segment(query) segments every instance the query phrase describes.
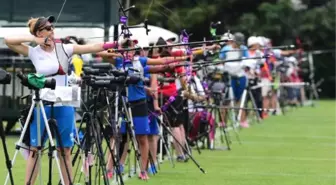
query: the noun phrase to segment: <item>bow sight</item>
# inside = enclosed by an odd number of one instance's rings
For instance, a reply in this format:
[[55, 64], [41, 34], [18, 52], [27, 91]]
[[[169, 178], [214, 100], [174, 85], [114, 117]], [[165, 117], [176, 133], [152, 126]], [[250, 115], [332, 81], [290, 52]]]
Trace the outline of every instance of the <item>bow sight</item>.
[[124, 37], [124, 39], [129, 38], [133, 35], [132, 34], [129, 29], [136, 28], [145, 28], [147, 36], [150, 31], [150, 29], [148, 29], [148, 20], [146, 19], [143, 24], [132, 26], [128, 26], [128, 16], [126, 16], [126, 12], [130, 11], [131, 9], [135, 8], [135, 5], [133, 5], [128, 8], [124, 9], [120, 2], [118, 1], [120, 6], [119, 10], [119, 14], [123, 13], [119, 20], [122, 25], [121, 26], [122, 33], [119, 35], [123, 35]]
[[210, 33], [213, 39], [217, 39], [221, 37], [217, 35], [217, 30], [218, 26], [222, 23], [219, 21], [215, 22], [211, 22], [210, 25]]

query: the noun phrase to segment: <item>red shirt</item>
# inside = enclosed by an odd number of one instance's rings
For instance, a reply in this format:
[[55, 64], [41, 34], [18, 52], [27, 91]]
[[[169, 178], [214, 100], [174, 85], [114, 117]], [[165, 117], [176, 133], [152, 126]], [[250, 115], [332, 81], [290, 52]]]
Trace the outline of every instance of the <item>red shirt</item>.
[[[160, 86], [158, 92], [163, 94], [163, 95], [167, 97], [172, 96], [176, 96], [177, 94], [176, 82], [170, 82], [170, 83], [166, 85]], [[184, 51], [182, 50], [177, 50], [173, 52], [172, 51], [172, 56], [182, 56], [184, 55]], [[182, 74], [180, 73], [185, 73], [185, 70], [183, 66], [175, 68], [175, 73]], [[165, 75], [163, 76], [170, 78], [168, 77], [172, 77], [172, 74], [170, 73], [165, 73]]]
[[289, 78], [290, 82], [301, 82], [301, 80], [298, 74], [298, 69], [297, 68], [295, 69], [294, 70], [291, 74]]

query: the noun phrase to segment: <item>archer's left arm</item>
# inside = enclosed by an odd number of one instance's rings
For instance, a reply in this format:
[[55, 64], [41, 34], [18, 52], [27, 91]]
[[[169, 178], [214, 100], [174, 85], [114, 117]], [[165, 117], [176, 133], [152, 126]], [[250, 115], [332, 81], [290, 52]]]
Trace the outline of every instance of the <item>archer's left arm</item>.
[[80, 45], [74, 44], [73, 49], [73, 54], [81, 54], [92, 53], [96, 53], [113, 48], [117, 46], [117, 43], [115, 42], [111, 42], [107, 43], [102, 43], [92, 44]]
[[175, 61], [185, 61], [189, 59], [189, 57], [187, 56], [183, 56], [179, 57], [166, 57], [154, 59], [150, 58], [147, 59], [147, 64], [150, 65], [162, 65], [171, 63]]
[[[196, 47], [198, 48], [193, 48], [192, 51], [193, 55], [199, 55], [203, 54], [204, 50], [204, 48], [202, 47]], [[208, 46], [205, 47], [205, 50], [215, 50], [220, 49], [220, 46], [215, 44], [214, 45]]]
[[153, 105], [155, 110], [158, 109], [159, 109], [158, 96], [158, 86], [157, 75], [155, 74], [151, 74], [151, 80], [150, 78], [151, 82], [150, 81], [151, 85], [151, 88], [155, 90], [154, 93], [153, 101]]

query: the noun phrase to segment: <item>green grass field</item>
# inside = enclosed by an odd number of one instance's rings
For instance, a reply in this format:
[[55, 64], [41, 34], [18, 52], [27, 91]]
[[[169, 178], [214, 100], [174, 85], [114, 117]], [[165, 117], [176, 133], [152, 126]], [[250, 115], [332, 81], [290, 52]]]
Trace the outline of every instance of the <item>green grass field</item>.
[[[317, 103], [317, 107], [307, 107], [294, 109], [285, 116], [277, 116], [269, 118], [261, 124], [255, 124], [249, 128], [241, 130], [240, 137], [242, 141], [241, 145], [236, 141], [233, 133], [230, 134], [233, 141], [231, 151], [214, 151], [202, 150], [202, 154], [194, 153], [195, 158], [208, 173], [202, 174], [190, 159], [188, 163], [177, 163], [174, 169], [168, 161], [162, 163], [159, 173], [154, 176], [147, 182], [142, 182], [134, 177], [125, 181], [127, 185], [143, 184], [152, 185], [156, 184], [163, 185], [209, 185], [213, 184], [228, 185], [335, 185], [335, 146], [335, 101], [322, 101]], [[14, 167], [15, 180], [16, 184], [23, 184], [25, 165], [23, 158], [20, 154]], [[3, 183], [7, 172], [2, 149], [0, 152], [0, 162], [2, 173], [0, 173], [0, 183]], [[11, 158], [14, 152], [14, 143], [19, 138], [8, 138], [7, 141], [10, 153]], [[43, 171], [45, 181], [47, 178], [47, 170]], [[54, 180], [58, 177], [54, 168]], [[47, 169], [47, 163], [44, 163], [42, 168]]]

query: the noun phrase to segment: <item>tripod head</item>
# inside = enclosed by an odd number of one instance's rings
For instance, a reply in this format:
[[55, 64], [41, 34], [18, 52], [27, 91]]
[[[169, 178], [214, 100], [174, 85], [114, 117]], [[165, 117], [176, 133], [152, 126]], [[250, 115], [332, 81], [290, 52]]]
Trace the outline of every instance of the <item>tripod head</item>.
[[0, 84], [10, 84], [11, 80], [11, 75], [6, 71], [0, 68]]

